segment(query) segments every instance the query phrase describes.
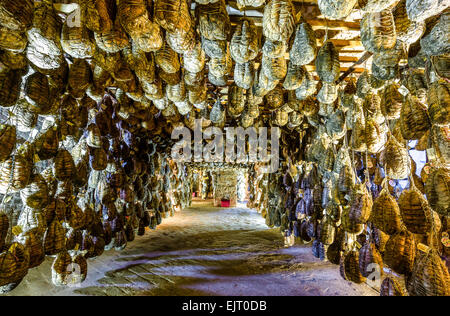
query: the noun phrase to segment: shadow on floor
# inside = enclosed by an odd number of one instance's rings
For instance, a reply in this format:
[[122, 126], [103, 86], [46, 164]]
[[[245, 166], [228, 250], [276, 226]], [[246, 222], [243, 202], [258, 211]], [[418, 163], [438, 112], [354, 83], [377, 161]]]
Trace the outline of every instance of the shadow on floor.
[[[179, 234], [171, 233], [172, 243], [158, 243], [161, 240], [167, 241], [167, 236], [156, 236], [149, 241], [153, 245], [147, 245], [145, 249], [151, 249], [152, 252], [162, 251], [167, 252], [173, 251], [207, 249], [212, 249], [223, 248], [225, 252], [228, 250], [233, 252], [234, 248], [245, 247], [253, 247], [263, 246], [265, 250], [268, 247], [272, 249], [278, 249], [284, 245], [277, 229], [260, 231], [250, 230], [228, 230], [213, 232], [208, 232], [191, 234], [181, 231]], [[138, 247], [135, 249], [126, 250], [123, 252], [129, 255], [138, 254], [142, 254], [142, 249]]]
[[[275, 276], [280, 277], [288, 272], [292, 273], [296, 271], [307, 272], [311, 270], [318, 272], [323, 269], [330, 269], [330, 265], [311, 260], [310, 249], [300, 247], [296, 250], [285, 251], [280, 241], [279, 234], [276, 230], [257, 231], [244, 230], [246, 231], [225, 231], [187, 235], [183, 233], [181, 240], [175, 239], [173, 245], [158, 246], [156, 243], [149, 252], [148, 246], [145, 252], [139, 247], [130, 251], [124, 251], [123, 255], [115, 260], [121, 267], [107, 272], [101, 279], [97, 280], [98, 286], [92, 286], [75, 290], [75, 294], [90, 295], [180, 295], [217, 295], [216, 289], [222, 291], [224, 286], [230, 287], [229, 282], [238, 282], [240, 287], [248, 279], [266, 278]], [[199, 290], [196, 286], [209, 288], [211, 291]], [[196, 245], [195, 249], [189, 241]]]
[[[221, 280], [227, 280], [227, 277], [244, 277], [277, 273], [288, 261], [294, 258], [290, 255], [282, 255], [258, 253], [256, 254], [244, 254], [242, 259], [216, 260], [200, 259], [187, 259], [182, 256], [174, 256], [158, 264], [152, 263], [151, 259], [146, 262], [128, 264], [121, 268], [107, 272], [104, 277], [98, 280], [99, 286], [77, 289], [74, 293], [86, 295], [113, 295], [119, 292], [124, 295], [216, 295], [216, 294], [185, 287], [190, 285], [212, 283]], [[142, 256], [137, 259], [142, 260]]]

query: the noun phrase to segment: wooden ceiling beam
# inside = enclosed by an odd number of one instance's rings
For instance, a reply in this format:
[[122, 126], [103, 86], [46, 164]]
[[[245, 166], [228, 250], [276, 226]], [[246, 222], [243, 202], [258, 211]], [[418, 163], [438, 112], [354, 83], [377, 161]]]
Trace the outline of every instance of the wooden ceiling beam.
[[359, 31], [360, 29], [360, 24], [355, 22], [343, 21], [334, 20], [316, 19], [308, 19], [307, 21], [312, 27], [315, 30], [321, 29], [326, 30], [327, 28], [327, 23], [328, 25], [328, 29], [331, 30], [352, 31]]
[[350, 56], [339, 56], [340, 63], [341, 62], [356, 62], [358, 61], [358, 57]]
[[[328, 30], [347, 31], [359, 31], [360, 27], [359, 23], [344, 21], [328, 21]], [[307, 22], [311, 25], [314, 30], [327, 30], [327, 24], [326, 20], [322, 19], [307, 19]], [[238, 25], [244, 17], [237, 15], [230, 15], [230, 20], [232, 25]], [[247, 16], [246, 19], [250, 20], [258, 27], [262, 27], [262, 19], [259, 17], [255, 17]]]
[[317, 4], [317, 0], [292, 0], [293, 3], [297, 3], [302, 4], [302, 3], [311, 5], [312, 4], [318, 5]]
[[[317, 75], [313, 75], [313, 79], [317, 81], [320, 81], [320, 79]], [[343, 81], [347, 82], [350, 81], [351, 78], [350, 77], [346, 77]]]
[[339, 79], [337, 83], [339, 84], [341, 82], [346, 78], [352, 73], [355, 72], [359, 72], [356, 70], [360, 69], [355, 67], [362, 64], [366, 61], [374, 54], [367, 51], [354, 65], [348, 68], [345, 72]]
[[[306, 65], [306, 69], [310, 72], [314, 72], [316, 71], [316, 67], [313, 65]], [[341, 67], [340, 72], [342, 73], [346, 73], [352, 67]], [[353, 68], [355, 73], [360, 73], [364, 72], [365, 68]]]
[[[339, 56], [339, 60], [341, 64], [351, 63], [352, 65], [359, 60], [359, 58], [355, 56]], [[285, 58], [285, 59], [289, 60], [289, 53], [286, 53]], [[314, 65], [315, 61], [314, 61], [309, 64]], [[258, 68], [257, 66], [256, 68]]]
[[[364, 48], [361, 41], [359, 40], [351, 40], [333, 39], [328, 39], [337, 47], [344, 47], [348, 48], [351, 47], [362, 47], [364, 50]], [[324, 41], [322, 40], [317, 40], [317, 44], [320, 46], [322, 46]]]

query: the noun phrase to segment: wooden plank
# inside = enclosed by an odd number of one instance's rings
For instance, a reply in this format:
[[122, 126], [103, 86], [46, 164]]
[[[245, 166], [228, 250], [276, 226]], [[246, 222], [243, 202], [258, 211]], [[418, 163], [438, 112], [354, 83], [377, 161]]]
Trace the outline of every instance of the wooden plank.
[[340, 63], [341, 62], [356, 62], [358, 61], [358, 57], [350, 56], [339, 56]]
[[[320, 81], [320, 79], [317, 75], [313, 75], [313, 79], [317, 81]], [[346, 77], [343, 81], [347, 82], [350, 81], [350, 77]]]
[[293, 3], [298, 3], [303, 4], [301, 3], [308, 4], [317, 4], [317, 0], [292, 0]]
[[[345, 73], [350, 70], [348, 69], [353, 69], [355, 73], [360, 73], [364, 72], [365, 68], [357, 68], [345, 67], [341, 67], [341, 72]], [[317, 68], [313, 65], [306, 65], [306, 69], [310, 72], [314, 72], [316, 69]]]
[[[342, 63], [350, 62], [353, 63], [358, 61], [359, 59], [359, 57], [357, 56], [348, 56], [342, 55], [344, 56], [339, 55], [339, 61]], [[288, 60], [290, 59], [289, 52], [286, 52], [285, 57], [286, 60]], [[255, 64], [255, 68], [258, 68], [259, 64]], [[313, 62], [310, 64], [314, 64], [314, 60]]]
[[[328, 21], [328, 29], [331, 31], [359, 31], [360, 27], [359, 23], [342, 21]], [[307, 19], [307, 22], [311, 25], [314, 30], [325, 30], [327, 27], [326, 20], [322, 19]], [[245, 18], [254, 22], [255, 26], [262, 27], [262, 18], [258, 17], [246, 16]], [[240, 15], [230, 15], [230, 20], [233, 25], [239, 24], [244, 17]]]
[[363, 64], [366, 60], [367, 61], [373, 54], [374, 53], [366, 52], [353, 66], [346, 70], [344, 74], [338, 79], [337, 84], [338, 84], [341, 82], [352, 73], [354, 72], [358, 72], [356, 66], [359, 65]]
[[345, 54], [350, 55], [351, 53], [351, 56], [360, 55], [362, 56], [366, 51], [364, 50], [357, 50], [353, 49], [349, 50], [344, 48], [342, 49], [341, 49], [339, 53], [341, 54], [339, 55]]
[[327, 29], [327, 23], [328, 25], [328, 29], [330, 30], [353, 31], [359, 31], [360, 29], [360, 24], [355, 22], [343, 21], [334, 20], [316, 19], [310, 19], [306, 21], [311, 25], [314, 30], [323, 29], [323, 30]]
[[[243, 16], [233, 15], [231, 16], [230, 17], [230, 22], [233, 27], [240, 24], [244, 18]], [[258, 17], [245, 17], [245, 19], [253, 22], [256, 27], [261, 28], [262, 28], [262, 19]]]
[[[337, 48], [340, 49], [347, 51], [352, 50], [357, 50], [358, 52], [362, 52], [364, 51], [364, 47], [358, 37], [355, 39], [350, 40], [338, 39], [330, 39]], [[242, 17], [240, 16], [232, 16], [234, 17], [230, 17], [231, 25], [234, 27], [239, 24], [241, 23]], [[262, 23], [260, 18], [251, 17], [247, 17], [247, 19], [252, 21], [258, 28], [262, 28]], [[323, 44], [324, 39], [317, 39], [317, 44], [320, 48]]]
[[[328, 39], [337, 47], [343, 47], [347, 48], [360, 47], [364, 49], [364, 48], [361, 41], [359, 40], [351, 40], [333, 39]], [[324, 41], [318, 39], [317, 42], [318, 46], [322, 46]]]
[[[343, 68], [347, 69], [355, 65], [354, 61], [351, 62], [340, 62], [340, 65], [341, 69]], [[313, 62], [308, 65], [309, 66], [314, 66], [315, 68], [315, 62]]]

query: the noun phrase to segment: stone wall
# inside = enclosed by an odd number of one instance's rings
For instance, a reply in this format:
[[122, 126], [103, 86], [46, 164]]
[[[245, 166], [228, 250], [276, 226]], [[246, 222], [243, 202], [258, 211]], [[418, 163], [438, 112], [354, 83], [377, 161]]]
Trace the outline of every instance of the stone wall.
[[214, 202], [215, 206], [221, 206], [221, 200], [224, 199], [230, 200], [230, 206], [236, 206], [237, 200], [237, 172], [233, 170], [227, 170], [225, 171], [219, 171], [215, 172], [213, 176], [214, 198]]

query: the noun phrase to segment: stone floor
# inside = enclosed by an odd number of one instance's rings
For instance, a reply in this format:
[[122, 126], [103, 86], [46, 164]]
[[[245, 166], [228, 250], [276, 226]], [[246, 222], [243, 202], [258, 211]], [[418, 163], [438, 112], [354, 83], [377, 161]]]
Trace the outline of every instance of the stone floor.
[[51, 282], [51, 272], [52, 258], [47, 258], [45, 263], [29, 272], [21, 284], [10, 295], [204, 295], [241, 295], [245, 296], [260, 295], [302, 296], [307, 295], [378, 295], [366, 285], [355, 285], [344, 280], [339, 276], [338, 266], [313, 258], [310, 245], [298, 245], [288, 248], [284, 248], [282, 236], [277, 229], [269, 229], [265, 224], [264, 220], [256, 211], [241, 207], [226, 209], [212, 207], [212, 201], [195, 201], [192, 207], [164, 220], [157, 230], [146, 232], [145, 236], [139, 237], [122, 252], [109, 251], [100, 257], [89, 261], [89, 271], [86, 281], [74, 287], [56, 287]]

